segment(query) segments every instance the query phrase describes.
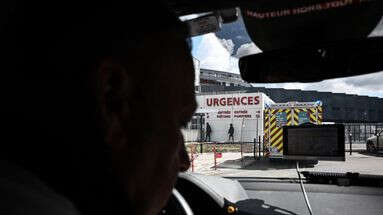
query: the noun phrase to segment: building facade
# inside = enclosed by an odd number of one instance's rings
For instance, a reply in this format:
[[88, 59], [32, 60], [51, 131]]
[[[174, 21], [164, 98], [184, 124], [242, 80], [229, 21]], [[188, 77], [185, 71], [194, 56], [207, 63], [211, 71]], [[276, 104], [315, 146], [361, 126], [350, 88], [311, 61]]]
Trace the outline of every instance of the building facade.
[[316, 91], [294, 90], [275, 88], [253, 87], [232, 86], [200, 85], [201, 93], [214, 93], [222, 91], [242, 91], [250, 93], [257, 92], [264, 93], [271, 98], [274, 102], [279, 103], [294, 101], [300, 102], [317, 101], [319, 100], [323, 102], [323, 115], [324, 121], [339, 123], [374, 123], [383, 122], [383, 98], [364, 96], [353, 95], [341, 93], [321, 92]]
[[[199, 86], [221, 86], [226, 87], [230, 86], [235, 87], [250, 87], [252, 86], [248, 83], [244, 82], [239, 74], [235, 74], [231, 73], [212, 70], [204, 69], [201, 68], [199, 71]], [[196, 90], [199, 91], [201, 90]]]
[[[276, 103], [283, 103], [295, 101], [298, 102], [310, 102], [321, 101], [323, 105], [323, 122], [340, 123], [345, 125], [345, 137], [347, 144], [350, 140], [354, 143], [363, 143], [378, 130], [383, 130], [383, 98], [356, 95], [341, 93], [337, 93], [292, 89], [273, 88], [255, 87], [243, 81], [239, 75], [219, 71], [200, 69], [199, 74], [199, 82], [196, 86], [197, 95], [213, 95], [225, 93], [227, 94], [234, 93], [263, 93]], [[202, 130], [205, 123], [204, 117], [194, 116], [187, 129]], [[197, 138], [202, 139], [202, 133], [196, 132], [191, 139], [185, 136], [187, 140], [191, 141]]]

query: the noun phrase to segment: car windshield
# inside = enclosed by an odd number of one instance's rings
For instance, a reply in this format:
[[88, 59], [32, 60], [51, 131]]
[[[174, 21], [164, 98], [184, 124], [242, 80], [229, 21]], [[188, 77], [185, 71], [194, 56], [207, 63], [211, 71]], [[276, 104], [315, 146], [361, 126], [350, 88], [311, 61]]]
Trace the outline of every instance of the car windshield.
[[[314, 124], [318, 125], [344, 125], [344, 137], [345, 161], [333, 161], [319, 160], [315, 158], [300, 160], [301, 169], [307, 171], [339, 173], [345, 173], [349, 172], [362, 174], [383, 175], [383, 157], [380, 156], [383, 150], [383, 71], [371, 74], [326, 80], [314, 83], [282, 83], [276, 84], [254, 83], [247, 83], [241, 79], [238, 63], [240, 57], [262, 52], [249, 36], [240, 13], [238, 20], [222, 25], [219, 31], [192, 37], [192, 54], [194, 61], [196, 75], [195, 88], [198, 105], [197, 110], [189, 124], [183, 129], [183, 133], [192, 164], [189, 171], [206, 174], [233, 177], [262, 177], [285, 178], [298, 177], [295, 168], [295, 161], [284, 159], [284, 139], [282, 127], [288, 125]], [[382, 20], [369, 36], [381, 35]], [[186, 20], [197, 16], [181, 17]]]

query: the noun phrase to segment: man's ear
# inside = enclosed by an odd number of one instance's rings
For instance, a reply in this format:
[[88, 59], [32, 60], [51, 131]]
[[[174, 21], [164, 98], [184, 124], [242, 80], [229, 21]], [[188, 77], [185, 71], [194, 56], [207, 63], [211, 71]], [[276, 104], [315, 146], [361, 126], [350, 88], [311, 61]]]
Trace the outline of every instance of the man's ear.
[[122, 121], [128, 119], [130, 114], [129, 101], [130, 90], [131, 88], [130, 84], [131, 82], [125, 67], [117, 61], [108, 59], [103, 61], [102, 61], [98, 69], [100, 80], [100, 94], [101, 110], [103, 114], [104, 120], [106, 124], [107, 142], [115, 146], [120, 145], [124, 142], [124, 132], [122, 128]]

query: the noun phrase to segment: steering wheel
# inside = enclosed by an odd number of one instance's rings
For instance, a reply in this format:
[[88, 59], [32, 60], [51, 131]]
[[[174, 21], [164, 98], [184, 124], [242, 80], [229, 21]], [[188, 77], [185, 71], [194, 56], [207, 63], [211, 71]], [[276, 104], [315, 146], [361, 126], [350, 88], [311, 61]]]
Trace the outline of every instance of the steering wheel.
[[189, 205], [179, 192], [175, 189], [173, 189], [172, 194], [169, 199], [166, 206], [164, 207], [160, 213], [161, 214], [183, 215], [193, 215], [193, 213]]

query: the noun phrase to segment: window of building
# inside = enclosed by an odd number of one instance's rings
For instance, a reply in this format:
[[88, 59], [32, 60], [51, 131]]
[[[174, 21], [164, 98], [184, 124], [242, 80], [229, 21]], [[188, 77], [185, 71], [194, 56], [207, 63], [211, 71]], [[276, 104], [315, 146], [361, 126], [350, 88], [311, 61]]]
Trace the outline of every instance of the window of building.
[[198, 118], [194, 118], [194, 116], [191, 121], [191, 124], [190, 129], [199, 129], [199, 122]]
[[195, 92], [200, 92], [200, 86], [195, 86]]

